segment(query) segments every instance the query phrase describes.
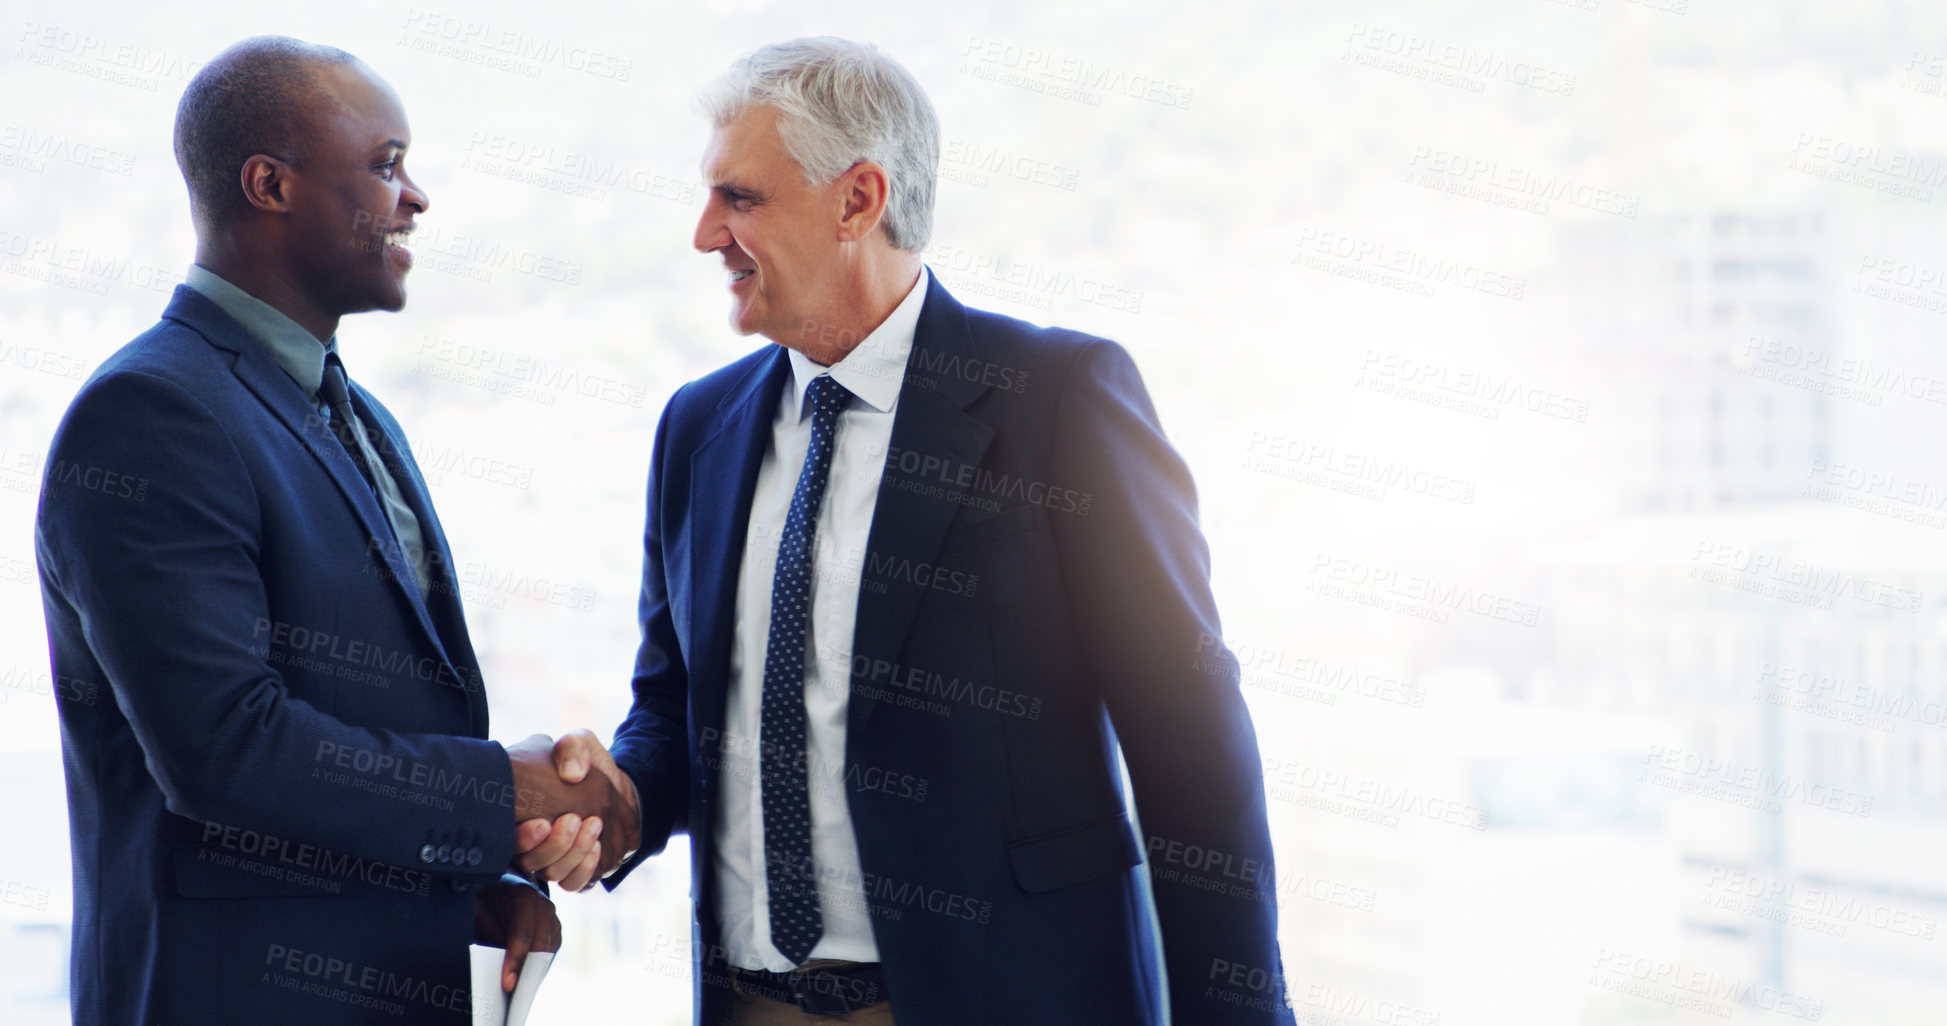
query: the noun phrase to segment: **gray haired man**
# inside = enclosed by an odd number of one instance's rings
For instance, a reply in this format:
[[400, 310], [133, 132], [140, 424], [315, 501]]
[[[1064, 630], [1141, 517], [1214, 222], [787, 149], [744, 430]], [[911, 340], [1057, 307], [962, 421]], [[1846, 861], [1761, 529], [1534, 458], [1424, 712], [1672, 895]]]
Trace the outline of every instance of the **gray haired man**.
[[[577, 890], [600, 877], [609, 888], [678, 829], [691, 836], [700, 1023], [1100, 1024], [1209, 1023], [1289, 1023], [1276, 937], [1275, 881], [1255, 736], [1218, 623], [1190, 474], [1166, 440], [1133, 362], [1116, 343], [963, 307], [919, 260], [930, 233], [940, 134], [930, 102], [907, 71], [869, 45], [806, 38], [745, 55], [702, 98], [716, 127], [701, 168], [711, 191], [692, 243], [723, 261], [735, 330], [773, 343], [676, 391], [664, 412], [651, 465], [634, 705], [607, 752], [586, 730], [568, 733], [555, 747], [556, 768], [570, 781], [594, 768], [637, 797], [638, 851], [605, 850], [598, 821], [563, 817], [521, 864]], [[1125, 757], [1145, 836], [1136, 835], [1116, 764]]]

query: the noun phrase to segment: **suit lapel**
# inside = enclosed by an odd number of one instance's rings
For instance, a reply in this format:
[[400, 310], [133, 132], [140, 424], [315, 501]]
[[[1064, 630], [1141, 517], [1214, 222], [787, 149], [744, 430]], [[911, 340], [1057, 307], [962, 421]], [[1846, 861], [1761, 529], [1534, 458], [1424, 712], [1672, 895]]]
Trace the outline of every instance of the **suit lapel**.
[[774, 413], [790, 369], [785, 350], [777, 347], [719, 403], [718, 430], [695, 449], [690, 461], [691, 605], [689, 612], [691, 650], [690, 677], [697, 724], [721, 729], [724, 722], [729, 659], [735, 616], [734, 604], [757, 475], [769, 442]]
[[[996, 433], [993, 427], [965, 411], [988, 387], [957, 375], [940, 375], [927, 387], [918, 387], [909, 373], [900, 391], [890, 444], [892, 451], [941, 458], [949, 466], [978, 466]], [[868, 562], [900, 559], [933, 564], [959, 505], [917, 490], [897, 487], [902, 476], [890, 462], [882, 478], [867, 544]], [[918, 601], [901, 589], [877, 590], [860, 587], [852, 649], [855, 667], [877, 659], [897, 664]], [[926, 366], [957, 365], [975, 355], [964, 309], [930, 273], [929, 289], [916, 330], [911, 367], [924, 349], [951, 364], [928, 358]], [[861, 699], [855, 687], [848, 708], [848, 740], [860, 736], [878, 703]]]
[[317, 461], [351, 507], [371, 541], [368, 548], [378, 550], [394, 586], [400, 589], [430, 643], [445, 657], [442, 641], [430, 618], [377, 497], [350, 460], [350, 454], [335, 437], [297, 384], [238, 323], [212, 301], [187, 286], [179, 286], [163, 316], [191, 327], [212, 344], [235, 355], [232, 372]]
[[483, 688], [474, 686], [480, 669], [467, 632], [452, 555], [426, 485], [409, 455], [410, 449], [388, 414], [381, 416], [369, 394], [354, 382], [350, 388], [356, 414], [379, 436], [374, 445], [410, 509], [418, 520], [428, 560], [429, 594], [421, 594], [415, 582], [410, 590], [419, 599], [436, 629], [446, 662], [462, 675], [466, 688], [475, 735], [484, 738], [488, 733], [487, 706]]

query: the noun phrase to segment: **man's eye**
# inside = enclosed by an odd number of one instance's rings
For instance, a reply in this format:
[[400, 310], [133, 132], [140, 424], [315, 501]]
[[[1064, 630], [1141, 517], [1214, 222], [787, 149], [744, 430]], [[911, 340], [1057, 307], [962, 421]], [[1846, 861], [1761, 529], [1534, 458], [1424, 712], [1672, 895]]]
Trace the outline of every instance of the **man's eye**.
[[393, 176], [394, 170], [398, 164], [398, 160], [394, 159], [375, 166], [375, 169], [383, 179], [390, 180]]

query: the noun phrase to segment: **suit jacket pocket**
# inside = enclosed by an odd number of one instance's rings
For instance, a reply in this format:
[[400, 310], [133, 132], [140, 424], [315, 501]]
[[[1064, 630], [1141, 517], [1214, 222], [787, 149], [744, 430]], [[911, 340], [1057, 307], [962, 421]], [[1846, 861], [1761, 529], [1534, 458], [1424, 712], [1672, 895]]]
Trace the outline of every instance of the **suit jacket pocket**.
[[1035, 506], [1021, 505], [970, 521], [957, 523], [952, 527], [942, 543], [941, 554], [944, 555], [968, 549], [1029, 531], [1036, 525]]
[[1008, 847], [1010, 866], [1017, 885], [1029, 893], [1042, 893], [1126, 869], [1141, 862], [1141, 853], [1126, 813], [1117, 814], [1074, 827], [1013, 842]]

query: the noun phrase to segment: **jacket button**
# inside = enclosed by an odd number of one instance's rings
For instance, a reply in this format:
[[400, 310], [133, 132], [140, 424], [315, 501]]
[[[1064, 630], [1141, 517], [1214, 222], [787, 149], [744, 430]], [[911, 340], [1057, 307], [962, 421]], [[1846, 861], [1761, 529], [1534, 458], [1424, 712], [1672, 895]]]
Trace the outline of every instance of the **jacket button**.
[[433, 845], [427, 844], [421, 848], [419, 855], [422, 863], [431, 863], [435, 860], [436, 854], [436, 850]]
[[466, 863], [469, 865], [478, 866], [483, 860], [484, 856], [482, 850], [476, 846], [467, 850]]
[[454, 892], [462, 892], [466, 890], [468, 886], [466, 883], [458, 879], [449, 880], [451, 888]]
[[441, 863], [446, 863], [451, 862], [452, 846], [443, 844], [437, 847], [436, 856], [436, 860]]

